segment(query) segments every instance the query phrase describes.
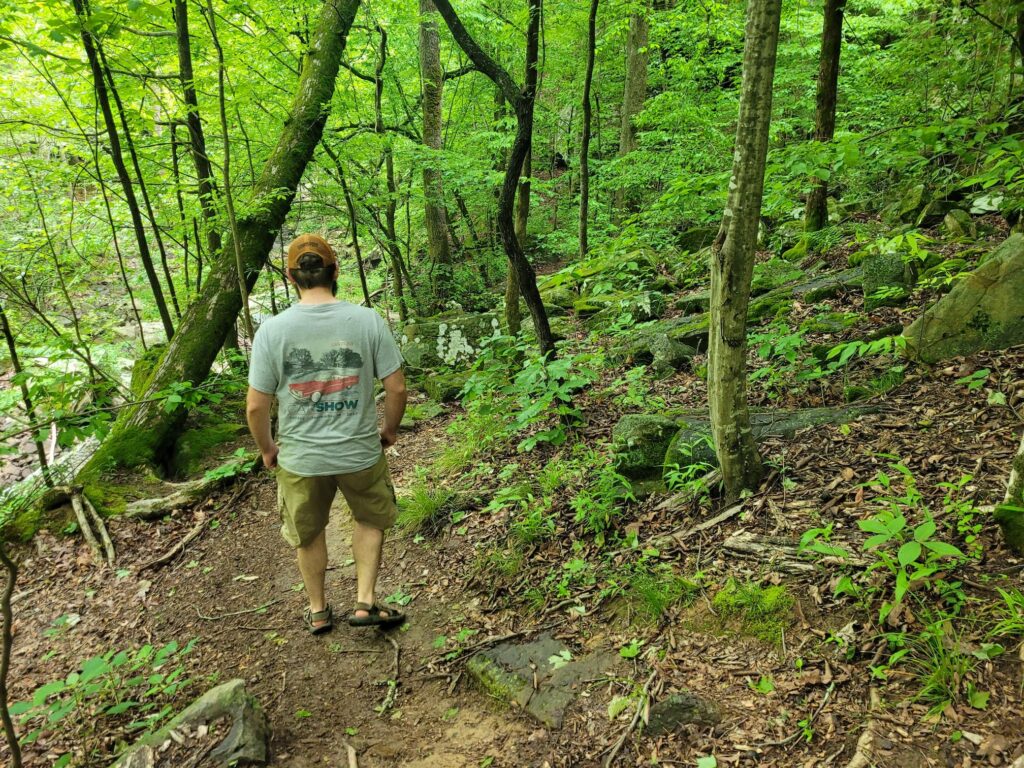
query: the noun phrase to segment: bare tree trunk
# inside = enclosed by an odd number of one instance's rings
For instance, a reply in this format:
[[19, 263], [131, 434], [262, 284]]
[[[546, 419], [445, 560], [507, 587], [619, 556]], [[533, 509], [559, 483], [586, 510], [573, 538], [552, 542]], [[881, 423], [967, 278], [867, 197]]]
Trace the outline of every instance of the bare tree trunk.
[[[224, 193], [223, 195], [234, 252], [236, 269], [246, 338], [251, 340], [255, 335], [249, 307], [249, 290], [235, 213], [231, 182], [231, 160], [230, 141], [226, 110], [225, 73], [224, 54], [217, 35], [216, 18], [211, 0], [206, 0], [207, 10], [206, 18], [217, 55], [218, 65], [218, 97], [223, 153], [222, 174]], [[237, 343], [237, 332], [234, 338]]]
[[[220, 232], [216, 224], [216, 209], [214, 201], [216, 191], [213, 181], [213, 170], [207, 154], [205, 139], [195, 88], [187, 10], [187, 0], [176, 0], [173, 13], [176, 29], [179, 69], [187, 115], [186, 120], [189, 132], [191, 151], [198, 179], [198, 193], [209, 257], [216, 258], [222, 247]], [[201, 280], [197, 278], [196, 291], [201, 290]], [[201, 264], [197, 271], [201, 276]]]
[[448, 239], [448, 219], [444, 199], [440, 153], [443, 148], [442, 119], [443, 73], [440, 58], [437, 10], [431, 0], [419, 0], [420, 21], [419, 26], [419, 59], [422, 83], [423, 140], [430, 153], [423, 169], [424, 214], [433, 279], [433, 301], [438, 307], [450, 297], [452, 276], [450, 247]]
[[[87, 493], [99, 482], [102, 473], [112, 468], [159, 462], [173, 445], [181, 422], [187, 414], [183, 409], [167, 412], [162, 399], [153, 396], [179, 382], [202, 382], [242, 308], [232, 244], [228, 243], [214, 262], [201, 292], [185, 314], [181, 327], [147, 383], [144, 401], [121, 410], [108, 438], [79, 474], [78, 482], [85, 485]], [[289, 210], [298, 185], [323, 132], [347, 35], [359, 5], [359, 0], [325, 0], [316, 30], [309, 42], [307, 56], [287, 120], [255, 186], [253, 196], [256, 203], [237, 223], [248, 288], [256, 281]]]
[[102, 68], [92, 34], [89, 28], [88, 16], [83, 0], [71, 0], [79, 23], [81, 36], [94, 81], [94, 87], [102, 114], [110, 143], [110, 152], [130, 214], [138, 245], [140, 258], [143, 264], [166, 335], [169, 340], [174, 336], [174, 328], [151, 255], [140, 210], [132, 182], [124, 162], [120, 139], [109, 101]]
[[338, 174], [338, 179], [342, 189], [348, 211], [354, 251], [362, 289], [364, 296], [364, 302], [367, 307], [372, 306], [365, 273], [358, 237], [358, 225], [355, 207], [340, 158], [332, 151], [325, 141], [321, 141], [322, 146], [334, 163]]
[[709, 357], [709, 405], [715, 446], [722, 472], [727, 499], [736, 499], [744, 489], [755, 489], [764, 471], [752, 432], [746, 396], [746, 323], [762, 197], [772, 104], [772, 89], [776, 60], [782, 0], [750, 0], [747, 9], [742, 90], [730, 191], [720, 230], [712, 249]]
[[[846, 0], [826, 0], [825, 6], [817, 90], [815, 141], [829, 144], [833, 139], [835, 130], [837, 93], [841, 48], [843, 19]], [[828, 220], [827, 202], [828, 192], [828, 180], [818, 178], [808, 197], [805, 216], [805, 227], [807, 231], [817, 231], [824, 227]]]
[[383, 119], [382, 100], [384, 84], [383, 74], [388, 54], [386, 29], [378, 25], [377, 29], [380, 39], [374, 76], [375, 94], [374, 100], [375, 120], [375, 132], [384, 144], [385, 178], [388, 195], [386, 204], [383, 230], [386, 239], [398, 307], [399, 319], [403, 323], [409, 318], [403, 282], [401, 266], [403, 259], [396, 231], [396, 212], [398, 192], [395, 176], [393, 154], [390, 138], [387, 136]]
[[[646, 49], [648, 44], [648, 20], [645, 8], [630, 16], [626, 55], [626, 76], [623, 97], [618, 158], [624, 158], [636, 149], [636, 136], [633, 119], [642, 109], [646, 98], [648, 57]], [[633, 207], [633, 202], [624, 188], [618, 188], [615, 193], [614, 206], [617, 211]]]
[[182, 233], [181, 238], [183, 250], [183, 274], [185, 289], [185, 304], [188, 305], [191, 286], [189, 267], [190, 256], [188, 223], [185, 211], [181, 180], [179, 157], [179, 143], [177, 134], [179, 123], [175, 120], [171, 125], [171, 143], [172, 175], [175, 197]]
[[588, 20], [587, 60], [582, 101], [583, 119], [579, 165], [580, 181], [579, 236], [579, 250], [580, 258], [584, 258], [589, 251], [588, 232], [589, 198], [589, 153], [592, 117], [591, 90], [595, 61], [596, 37], [596, 22], [599, 0], [592, 0]]
[[[2, 305], [0, 305], [0, 325], [10, 356], [15, 377], [20, 380], [19, 386], [22, 394], [22, 399], [29, 425], [37, 425], [38, 421], [33, 401], [26, 382], [20, 379], [19, 375], [22, 371], [16, 343], [7, 318]], [[46, 484], [52, 487], [53, 483], [50, 474], [43, 443], [38, 438], [37, 432], [33, 429], [32, 438], [36, 451], [41, 473]]]
[[514, 206], [520, 170], [531, 148], [534, 108], [538, 74], [539, 35], [541, 12], [541, 0], [528, 0], [529, 8], [524, 87], [520, 89], [507, 71], [482, 50], [469, 34], [452, 8], [449, 0], [435, 0], [435, 4], [453, 35], [456, 41], [477, 67], [501, 88], [506, 101], [513, 105], [517, 122], [517, 129], [499, 198], [497, 226], [504, 250], [518, 279], [519, 288], [531, 313], [541, 353], [550, 357], [555, 355], [554, 342], [546, 312], [538, 290], [535, 271], [527, 258], [515, 233]]
[[3, 618], [2, 651], [0, 649], [0, 717], [11, 754], [11, 768], [22, 768], [22, 756], [17, 735], [9, 709], [7, 683], [13, 640], [13, 622], [12, 599], [19, 569], [5, 550], [2, 539], [0, 539], [0, 561], [7, 573], [3, 594], [0, 598], [0, 612]]

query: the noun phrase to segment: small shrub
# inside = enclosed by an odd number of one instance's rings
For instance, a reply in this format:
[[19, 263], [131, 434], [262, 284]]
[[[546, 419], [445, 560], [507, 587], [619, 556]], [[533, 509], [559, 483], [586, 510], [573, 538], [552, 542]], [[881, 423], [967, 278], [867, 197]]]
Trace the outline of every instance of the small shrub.
[[397, 525], [404, 530], [436, 535], [450, 519], [454, 500], [456, 496], [453, 492], [441, 485], [428, 483], [425, 476], [421, 476], [413, 486], [397, 500], [399, 512]]

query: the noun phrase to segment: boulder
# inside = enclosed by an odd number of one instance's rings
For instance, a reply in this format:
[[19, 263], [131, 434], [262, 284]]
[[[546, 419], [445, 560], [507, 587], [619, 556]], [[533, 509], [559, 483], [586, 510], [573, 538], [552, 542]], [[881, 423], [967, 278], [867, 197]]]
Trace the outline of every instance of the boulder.
[[903, 332], [907, 342], [907, 356], [925, 363], [935, 363], [958, 356], [972, 354], [981, 350], [998, 350], [1024, 344], [1024, 235], [1015, 234], [1002, 243], [981, 266], [956, 283], [951, 291], [932, 306]]
[[896, 212], [899, 220], [905, 223], [912, 224], [916, 222], [921, 212], [925, 207], [929, 201], [929, 196], [926, 188], [924, 184], [917, 184], [907, 189], [901, 198]]
[[977, 236], [977, 227], [973, 219], [969, 213], [961, 209], [954, 209], [948, 212], [943, 221], [942, 229], [946, 237], [953, 239], [975, 239]]
[[635, 293], [620, 292], [604, 294], [593, 294], [582, 296], [573, 305], [578, 315], [585, 316], [599, 314], [610, 321], [622, 313], [629, 312], [636, 322], [645, 322], [659, 317], [665, 312], [665, 299], [663, 294], [655, 291], [643, 291]]
[[650, 414], [629, 414], [622, 417], [612, 430], [612, 449], [618, 471], [629, 479], [643, 479], [660, 476], [668, 447], [679, 428], [675, 420], [666, 416]]
[[682, 370], [688, 369], [691, 361], [696, 352], [694, 348], [676, 341], [664, 332], [633, 334], [624, 338], [621, 343], [611, 349], [612, 357], [631, 364], [650, 365], [656, 374], [664, 376]]
[[599, 652], [576, 658], [562, 642], [545, 633], [532, 642], [523, 643], [505, 642], [476, 654], [467, 663], [468, 672], [486, 692], [498, 701], [522, 709], [548, 728], [561, 728], [566, 710], [594, 679], [603, 678], [622, 661], [615, 653]]
[[865, 299], [865, 307], [868, 311], [885, 306], [896, 306], [906, 299], [914, 283], [912, 271], [898, 252], [887, 253], [868, 254], [863, 260], [863, 291]]
[[695, 253], [712, 244], [718, 233], [719, 229], [717, 226], [697, 226], [686, 230], [678, 236], [676, 243], [679, 250], [684, 252]]
[[209, 690], [156, 732], [143, 737], [109, 768], [129, 768], [140, 764], [139, 758], [159, 747], [172, 736], [176, 728], [208, 724], [223, 718], [230, 718], [232, 725], [226, 737], [209, 752], [208, 759], [219, 765], [266, 765], [269, 760], [268, 748], [270, 732], [267, 718], [260, 704], [245, 688], [245, 680], [235, 679]]
[[751, 290], [753, 296], [760, 295], [777, 288], [800, 280], [804, 275], [803, 271], [788, 261], [778, 258], [773, 258], [767, 261], [759, 263], [754, 266]]
[[710, 302], [710, 290], [706, 288], [687, 292], [677, 297], [674, 303], [674, 308], [686, 313], [692, 313], [705, 312], [709, 310]]
[[498, 316], [494, 313], [483, 313], [447, 312], [433, 317], [412, 320], [403, 327], [399, 339], [402, 353], [407, 366], [414, 370], [436, 370], [444, 368], [466, 368], [476, 359], [485, 340], [500, 335], [501, 331]]
[[454, 402], [470, 377], [469, 371], [456, 371], [445, 373], [437, 373], [424, 378], [422, 386], [427, 395], [433, 400], [439, 403]]

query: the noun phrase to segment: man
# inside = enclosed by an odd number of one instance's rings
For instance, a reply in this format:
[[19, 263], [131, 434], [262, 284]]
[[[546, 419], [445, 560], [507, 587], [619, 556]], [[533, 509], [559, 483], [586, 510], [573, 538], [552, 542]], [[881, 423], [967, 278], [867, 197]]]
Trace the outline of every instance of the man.
[[[407, 400], [401, 355], [385, 322], [374, 310], [336, 299], [338, 262], [334, 250], [321, 236], [306, 234], [294, 239], [288, 250], [286, 276], [299, 290], [300, 302], [262, 324], [253, 341], [247, 401], [247, 422], [267, 468], [276, 473], [283, 538], [296, 549], [298, 564], [310, 603], [303, 620], [312, 634], [327, 632], [333, 627], [333, 612], [325, 597], [326, 545], [325, 528], [337, 489], [343, 493], [354, 519], [352, 552], [356, 567], [357, 598], [348, 623], [357, 626], [395, 626], [406, 619], [398, 610], [376, 605], [375, 590], [385, 532], [394, 524], [397, 514], [394, 492], [383, 450], [394, 445]], [[385, 392], [383, 427], [378, 431], [373, 379], [381, 379]], [[271, 404], [278, 400], [278, 445], [271, 435]]]

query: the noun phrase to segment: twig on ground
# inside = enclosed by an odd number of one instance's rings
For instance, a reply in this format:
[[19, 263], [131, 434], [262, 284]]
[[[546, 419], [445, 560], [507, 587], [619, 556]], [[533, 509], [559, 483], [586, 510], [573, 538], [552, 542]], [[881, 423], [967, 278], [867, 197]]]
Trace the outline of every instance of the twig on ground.
[[138, 570], [140, 574], [150, 568], [158, 567], [167, 564], [179, 554], [195, 539], [200, 535], [206, 526], [206, 516], [201, 514], [199, 522], [193, 528], [184, 538], [168, 550], [165, 554], [150, 561], [142, 565]]
[[397, 690], [400, 683], [400, 647], [396, 640], [389, 635], [384, 634], [385, 639], [390, 643], [395, 650], [395, 654], [393, 676], [386, 683], [388, 687], [387, 693], [383, 702], [377, 709], [378, 714], [382, 715], [392, 708], [397, 697]]
[[629, 725], [622, 733], [603, 764], [604, 768], [610, 768], [628, 737], [635, 729], [643, 711], [647, 705], [650, 688], [657, 676], [657, 669], [650, 675], [645, 685], [633, 717]]
[[772, 741], [751, 745], [753, 749], [757, 750], [771, 747], [787, 745], [804, 734], [805, 728], [809, 728], [814, 722], [824, 709], [830, 699], [835, 687], [835, 682], [829, 684], [822, 702], [804, 726], [799, 730], [794, 731], [790, 736], [780, 740]]
[[[880, 705], [880, 698], [877, 688], [872, 686], [869, 693], [869, 717], [864, 731], [857, 741], [854, 755], [844, 768], [869, 768], [876, 763], [871, 754], [875, 736], [876, 722], [871, 713], [878, 709]], [[1014, 764], [1014, 768], [1024, 768]]]
[[346, 741], [343, 744], [346, 750], [347, 758], [348, 768], [358, 768], [358, 763], [356, 750]]
[[201, 619], [207, 621], [216, 621], [235, 616], [253, 613], [257, 613], [263, 611], [267, 608], [283, 601], [283, 597], [276, 600], [269, 601], [255, 608], [248, 609], [225, 613], [217, 616], [206, 616], [201, 613], [198, 607], [196, 608], [197, 616]]

